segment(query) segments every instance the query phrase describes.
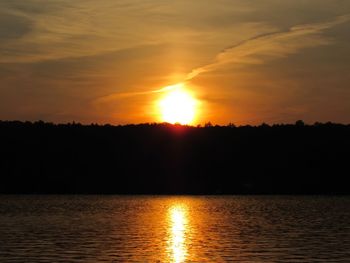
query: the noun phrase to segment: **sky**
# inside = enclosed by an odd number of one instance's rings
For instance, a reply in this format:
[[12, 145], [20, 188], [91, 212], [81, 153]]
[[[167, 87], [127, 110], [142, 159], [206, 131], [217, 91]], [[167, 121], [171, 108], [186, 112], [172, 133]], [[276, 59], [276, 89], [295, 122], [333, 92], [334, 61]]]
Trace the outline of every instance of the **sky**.
[[194, 124], [209, 122], [220, 124], [234, 123], [239, 125], [269, 123], [292, 123], [300, 119], [308, 123], [331, 121], [350, 124], [350, 0], [340, 0], [169, 0], [0, 0], [0, 120], [41, 120], [59, 123], [71, 122], [124, 124], [131, 123], [160, 122], [157, 102], [167, 91], [166, 87], [183, 83], [199, 103]]

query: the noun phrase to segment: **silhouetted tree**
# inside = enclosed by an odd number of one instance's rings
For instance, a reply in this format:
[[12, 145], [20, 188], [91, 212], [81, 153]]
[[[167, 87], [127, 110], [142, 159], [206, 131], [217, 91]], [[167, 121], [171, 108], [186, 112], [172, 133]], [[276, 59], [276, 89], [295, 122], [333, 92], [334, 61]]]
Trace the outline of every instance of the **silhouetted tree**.
[[301, 127], [305, 126], [305, 124], [303, 120], [297, 120], [295, 124], [296, 126]]
[[54, 124], [41, 121], [36, 122], [0, 121], [0, 193], [83, 193], [126, 194], [216, 194], [242, 194], [249, 193], [260, 194], [297, 193], [318, 194], [322, 193], [333, 194], [337, 193], [350, 194], [347, 179], [348, 162], [350, 154], [350, 126], [332, 123], [307, 125], [298, 120], [295, 125], [287, 124], [261, 125], [257, 127], [248, 125], [237, 127], [233, 125], [221, 126], [206, 123], [204, 127], [199, 126], [195, 127], [179, 125], [149, 123], [145, 124], [113, 125]]
[[204, 127], [208, 128], [209, 127], [213, 127], [212, 123], [210, 122], [208, 122], [204, 124]]

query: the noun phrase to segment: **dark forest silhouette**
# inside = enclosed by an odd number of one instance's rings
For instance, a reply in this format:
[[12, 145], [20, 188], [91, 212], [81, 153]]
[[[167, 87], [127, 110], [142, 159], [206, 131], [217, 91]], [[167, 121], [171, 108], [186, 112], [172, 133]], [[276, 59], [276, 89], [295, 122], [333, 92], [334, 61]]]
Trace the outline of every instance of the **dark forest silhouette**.
[[195, 127], [165, 124], [145, 124], [120, 126], [104, 125], [58, 124], [39, 122], [0, 121], [0, 193], [62, 193], [85, 194], [350, 194], [347, 182], [350, 161], [350, 125], [328, 123], [324, 124], [305, 125], [301, 120], [292, 125], [284, 125], [236, 126], [232, 124], [225, 126], [214, 126], [208, 123], [203, 127]]

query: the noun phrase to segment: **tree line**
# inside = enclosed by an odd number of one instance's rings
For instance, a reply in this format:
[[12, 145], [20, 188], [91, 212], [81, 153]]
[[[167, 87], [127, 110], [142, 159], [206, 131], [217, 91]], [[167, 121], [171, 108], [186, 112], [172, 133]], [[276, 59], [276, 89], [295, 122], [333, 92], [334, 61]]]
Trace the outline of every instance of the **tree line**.
[[161, 123], [121, 125], [117, 126], [92, 124], [84, 125], [78, 123], [58, 124], [39, 122], [0, 121], [0, 193], [5, 194], [175, 194], [350, 194], [347, 182], [349, 176], [350, 144], [350, 125], [330, 123], [316, 123], [308, 126], [301, 120], [293, 124], [282, 124], [251, 126], [237, 126], [233, 124], [222, 126], [207, 124], [195, 127]]

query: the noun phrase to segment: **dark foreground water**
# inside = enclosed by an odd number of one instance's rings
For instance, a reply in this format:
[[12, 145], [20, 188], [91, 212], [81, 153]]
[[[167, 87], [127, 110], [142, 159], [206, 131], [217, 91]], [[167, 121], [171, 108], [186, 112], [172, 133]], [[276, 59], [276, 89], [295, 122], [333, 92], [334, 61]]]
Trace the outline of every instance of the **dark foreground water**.
[[0, 196], [0, 262], [223, 262], [350, 262], [350, 197], [227, 197], [205, 197], [97, 196]]

